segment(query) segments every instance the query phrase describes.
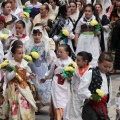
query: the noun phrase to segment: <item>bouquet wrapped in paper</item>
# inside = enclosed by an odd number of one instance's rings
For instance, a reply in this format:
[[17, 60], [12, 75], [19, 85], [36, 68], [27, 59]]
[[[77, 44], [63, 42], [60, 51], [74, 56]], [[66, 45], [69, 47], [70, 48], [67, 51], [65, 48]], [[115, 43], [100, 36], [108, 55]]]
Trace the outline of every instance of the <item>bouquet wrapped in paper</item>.
[[96, 35], [100, 35], [101, 33], [100, 29], [101, 31], [101, 26], [99, 24], [96, 20], [92, 20], [90, 23], [90, 26], [94, 27], [94, 31], [95, 29], [94, 34]]
[[58, 36], [62, 41], [63, 39], [63, 41], [66, 45], [68, 42], [69, 33], [68, 30], [62, 29], [64, 30], [60, 30], [62, 31], [58, 34]]
[[[104, 96], [104, 94], [102, 90], [98, 89], [96, 89], [96, 93], [95, 93], [91, 95], [92, 101], [94, 101], [96, 103], [102, 101], [102, 100]], [[90, 99], [89, 99], [88, 101], [84, 103], [81, 107], [85, 107], [83, 106], [91, 101]]]
[[74, 62], [72, 62], [72, 63], [68, 65], [64, 70], [63, 68], [62, 74], [63, 78], [67, 79], [69, 81], [70, 85], [70, 90], [72, 91], [71, 77], [73, 76], [75, 72], [75, 67], [78, 65]]
[[26, 61], [30, 63], [36, 61], [39, 57], [39, 55], [36, 49], [32, 49], [30, 54], [29, 55], [25, 55], [24, 58]]
[[8, 60], [6, 60], [0, 64], [0, 70], [9, 71], [9, 72], [14, 71], [16, 72], [16, 76], [15, 76], [18, 80], [20, 82], [24, 81], [23, 80], [16, 71], [16, 68], [15, 67], [10, 65]]

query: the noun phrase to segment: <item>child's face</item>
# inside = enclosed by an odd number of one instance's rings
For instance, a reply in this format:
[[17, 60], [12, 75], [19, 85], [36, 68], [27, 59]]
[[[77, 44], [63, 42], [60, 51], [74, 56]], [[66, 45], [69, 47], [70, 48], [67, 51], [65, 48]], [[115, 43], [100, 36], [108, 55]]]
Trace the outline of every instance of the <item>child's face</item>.
[[80, 68], [84, 68], [87, 64], [87, 60], [83, 60], [82, 56], [77, 56], [76, 59], [77, 66]]
[[102, 73], [106, 73], [110, 71], [111, 68], [113, 63], [105, 60], [101, 63], [98, 61], [98, 66], [100, 70]]
[[35, 33], [37, 34], [33, 34], [34, 42], [36, 43], [40, 43], [42, 35], [42, 33]]
[[66, 59], [67, 58], [69, 53], [65, 51], [64, 47], [59, 47], [57, 53], [59, 58], [64, 59]]
[[16, 49], [16, 51], [13, 55], [14, 58], [16, 62], [21, 62], [23, 58], [23, 52], [24, 54], [23, 49], [24, 48], [20, 48]]
[[22, 24], [16, 23], [16, 31], [17, 35], [20, 34], [22, 34], [25, 28], [24, 28]]
[[88, 19], [92, 17], [93, 13], [93, 12], [91, 8], [92, 7], [87, 7], [86, 6], [85, 10], [84, 14], [85, 12], [85, 17]]

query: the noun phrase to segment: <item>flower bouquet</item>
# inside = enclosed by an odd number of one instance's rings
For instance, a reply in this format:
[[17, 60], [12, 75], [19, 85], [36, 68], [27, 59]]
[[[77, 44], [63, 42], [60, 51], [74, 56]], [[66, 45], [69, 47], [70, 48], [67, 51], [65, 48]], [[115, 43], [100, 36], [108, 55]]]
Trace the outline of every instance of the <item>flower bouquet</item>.
[[[0, 70], [9, 71], [9, 72], [16, 71], [15, 67], [10, 65], [8, 60], [6, 60], [0, 64]], [[24, 81], [23, 80], [19, 75], [17, 72], [16, 72], [16, 76], [15, 76], [18, 80], [20, 82]]]
[[9, 35], [7, 34], [5, 34], [1, 33], [0, 35], [0, 39], [6, 40], [7, 38], [8, 40]]
[[29, 10], [24, 4], [22, 7], [24, 12], [26, 12], [30, 14], [31, 12], [30, 8]]
[[68, 65], [64, 70], [63, 68], [62, 74], [63, 78], [67, 79], [69, 81], [70, 85], [70, 89], [72, 92], [72, 88], [71, 77], [74, 75], [75, 71], [75, 67], [77, 66], [75, 62], [72, 62], [72, 63]]
[[104, 95], [103, 91], [99, 89], [96, 89], [96, 93], [92, 94], [91, 97], [93, 99], [90, 99], [81, 106], [82, 107], [83, 107], [92, 100], [92, 101], [96, 102], [96, 103], [101, 101], [103, 99]]
[[36, 49], [32, 49], [30, 55], [25, 55], [24, 58], [26, 61], [30, 63], [36, 61], [39, 57], [39, 55]]
[[94, 32], [95, 35], [100, 35], [101, 33], [100, 29], [101, 31], [101, 26], [99, 24], [96, 20], [92, 20], [90, 23], [90, 26], [94, 27], [95, 31]]
[[30, 14], [27, 12], [21, 12], [20, 14], [20, 18], [21, 16], [24, 20], [25, 17], [25, 19], [30, 18]]
[[58, 34], [58, 36], [62, 41], [63, 39], [63, 41], [66, 45], [68, 42], [69, 33], [68, 30], [62, 29], [64, 30], [60, 30], [62, 31]]

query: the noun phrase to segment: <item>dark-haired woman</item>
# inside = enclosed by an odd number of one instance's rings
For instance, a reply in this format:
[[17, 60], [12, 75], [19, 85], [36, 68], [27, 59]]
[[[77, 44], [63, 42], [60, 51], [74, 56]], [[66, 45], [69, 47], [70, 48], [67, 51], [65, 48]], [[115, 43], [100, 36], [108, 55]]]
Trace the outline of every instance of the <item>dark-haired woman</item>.
[[100, 24], [102, 28], [101, 29], [101, 34], [99, 38], [100, 38], [101, 51], [104, 51], [102, 52], [106, 51], [107, 53], [108, 49], [108, 36], [110, 31], [109, 24], [110, 26], [110, 21], [108, 17], [106, 17], [108, 16], [102, 13], [103, 9], [101, 4], [95, 4], [95, 6], [94, 6], [97, 19]]
[[71, 14], [70, 17], [72, 20], [74, 24], [75, 24], [75, 23], [77, 20], [79, 16], [79, 10], [77, 6], [77, 3], [75, 2], [70, 2], [69, 7], [70, 5], [71, 10]]
[[[69, 13], [68, 9], [70, 9], [65, 5], [64, 5], [60, 7], [59, 10], [58, 16], [56, 18], [49, 33], [49, 36], [53, 38], [56, 43], [62, 44], [66, 44], [70, 45], [70, 47], [72, 51], [73, 53], [74, 51], [72, 43], [72, 41], [70, 40], [74, 39], [74, 35], [72, 31], [73, 29], [73, 25], [72, 21], [69, 17]], [[59, 35], [61, 32], [61, 30], [67, 30], [69, 33], [69, 35], [66, 40], [64, 39], [60, 36]]]
[[97, 36], [95, 35], [94, 34], [95, 30], [94, 32], [94, 27], [91, 26], [90, 23], [92, 20], [96, 20], [95, 16], [93, 14], [93, 8], [91, 4], [87, 4], [89, 5], [86, 5], [84, 10], [84, 14], [80, 20], [79, 18], [79, 20], [76, 27], [75, 31], [75, 35], [76, 51], [76, 56], [80, 51], [84, 51], [89, 52], [92, 54], [93, 58], [93, 59], [90, 64], [95, 67], [96, 65], [97, 67], [97, 61], [100, 53], [100, 49], [99, 40]]
[[57, 6], [57, 0], [49, 0], [49, 2], [52, 8], [51, 9], [51, 14], [54, 14], [56, 17], [59, 11], [59, 6]]
[[33, 20], [33, 25], [37, 24], [38, 23], [43, 23], [45, 27], [45, 28], [48, 32], [50, 29], [48, 25], [48, 21], [49, 19], [53, 21], [54, 21], [55, 17], [54, 15], [49, 14], [49, 8], [48, 4], [44, 4], [42, 5], [41, 5], [40, 9], [40, 13], [38, 15], [37, 14]]
[[89, 61], [90, 63], [92, 59], [92, 54], [90, 53], [88, 53], [84, 51], [80, 52], [77, 55], [76, 59], [77, 65], [75, 69], [75, 73], [72, 79], [72, 89], [73, 87], [71, 94], [68, 104], [67, 103], [65, 111], [64, 113], [63, 120], [82, 120], [81, 115], [81, 107], [83, 103], [83, 101], [82, 97], [78, 95], [78, 90], [82, 80], [85, 79], [86, 75], [87, 77], [87, 73], [91, 67], [91, 65], [89, 65]]
[[11, 14], [11, 3], [9, 2], [3, 2], [1, 6], [2, 8], [2, 14], [5, 18], [5, 23], [6, 21], [5, 27], [11, 31], [13, 28], [14, 24], [17, 19], [14, 15]]

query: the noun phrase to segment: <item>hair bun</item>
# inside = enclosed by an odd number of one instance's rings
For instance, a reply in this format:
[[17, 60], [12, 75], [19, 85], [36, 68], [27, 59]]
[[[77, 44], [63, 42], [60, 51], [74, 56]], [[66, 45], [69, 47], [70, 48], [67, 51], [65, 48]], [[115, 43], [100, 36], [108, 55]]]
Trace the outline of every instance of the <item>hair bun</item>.
[[91, 62], [93, 58], [91, 53], [88, 53], [89, 62]]

